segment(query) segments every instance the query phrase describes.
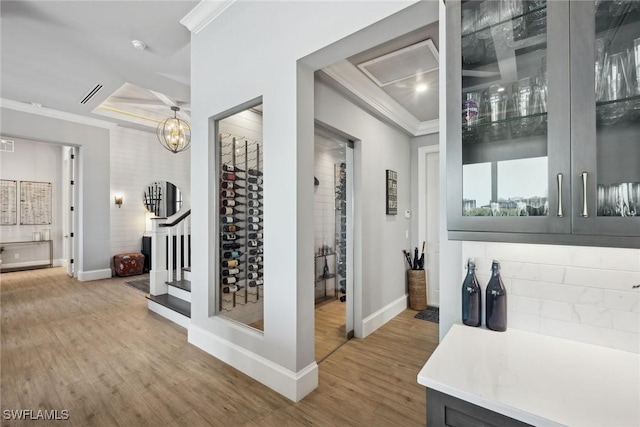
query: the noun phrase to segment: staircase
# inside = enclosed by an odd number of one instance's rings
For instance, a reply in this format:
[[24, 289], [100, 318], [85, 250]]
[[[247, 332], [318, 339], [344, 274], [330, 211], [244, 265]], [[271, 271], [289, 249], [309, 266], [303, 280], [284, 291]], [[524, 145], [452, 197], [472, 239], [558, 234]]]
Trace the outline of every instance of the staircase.
[[165, 219], [152, 219], [152, 250], [150, 278], [150, 293], [146, 297], [148, 301], [148, 309], [186, 328], [189, 326], [191, 314], [190, 223], [190, 210], [169, 224]]

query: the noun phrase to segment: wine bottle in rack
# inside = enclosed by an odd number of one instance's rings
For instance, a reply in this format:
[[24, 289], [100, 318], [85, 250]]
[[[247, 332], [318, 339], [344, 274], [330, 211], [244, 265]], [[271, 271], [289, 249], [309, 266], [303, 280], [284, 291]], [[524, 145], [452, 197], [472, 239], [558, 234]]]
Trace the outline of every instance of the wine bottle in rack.
[[232, 286], [224, 286], [223, 289], [223, 293], [236, 293], [243, 287], [235, 285], [230, 285]]
[[254, 208], [250, 208], [248, 211], [248, 214], [254, 216], [258, 216], [263, 215], [263, 211], [259, 209]]
[[252, 255], [259, 255], [264, 253], [264, 249], [261, 247], [253, 249], [249, 249], [249, 254]]
[[232, 259], [230, 260], [222, 261], [222, 266], [228, 268], [233, 268], [239, 266], [239, 265], [244, 262], [238, 259]]
[[223, 164], [222, 167], [223, 171], [228, 172], [236, 172], [245, 173], [245, 170], [239, 168], [228, 164]]
[[260, 201], [256, 200], [249, 200], [247, 203], [248, 206], [252, 208], [258, 208], [263, 206], [263, 205]]
[[248, 175], [254, 176], [258, 177], [263, 175], [263, 172], [257, 169], [248, 169], [247, 174], [248, 172]]
[[258, 280], [253, 280], [248, 282], [249, 287], [254, 287], [258, 286], [263, 285], [263, 280], [261, 279], [256, 279]]
[[221, 223], [226, 224], [230, 224], [242, 221], [234, 217], [228, 216], [221, 216], [220, 219]]
[[233, 215], [241, 213], [244, 213], [244, 211], [229, 207], [221, 207], [220, 210], [220, 215]]
[[263, 275], [262, 273], [256, 272], [251, 272], [247, 274], [247, 279], [257, 279], [262, 277]]
[[223, 231], [226, 232], [235, 232], [239, 231], [244, 230], [244, 228], [236, 225], [226, 225], [224, 226], [223, 227]]
[[249, 193], [248, 196], [249, 199], [254, 199], [254, 200], [258, 199], [263, 199], [263, 196], [259, 194], [255, 193]]
[[221, 192], [221, 196], [224, 198], [232, 199], [236, 197], [236, 196], [241, 197], [245, 196], [242, 194], [236, 194], [236, 192], [232, 190], [224, 190]]
[[249, 233], [248, 236], [249, 239], [262, 239], [263, 237], [263, 233], [259, 232], [260, 233], [255, 233]]
[[262, 187], [258, 186], [260, 185], [253, 184], [249, 184], [247, 187], [248, 190], [251, 191], [262, 191]]
[[245, 203], [242, 203], [233, 199], [223, 199], [222, 201], [222, 205], [226, 207], [232, 207], [245, 205]]
[[222, 249], [227, 250], [229, 250], [240, 249], [243, 245], [239, 243], [223, 243], [222, 245]]
[[251, 271], [257, 271], [261, 269], [262, 267], [262, 265], [260, 264], [248, 264], [247, 267], [248, 270]]
[[258, 224], [247, 224], [247, 230], [252, 231], [258, 231], [263, 230], [263, 226], [262, 226]]
[[255, 247], [262, 246], [263, 244], [263, 242], [259, 240], [249, 240], [248, 242], [248, 246], [251, 247]]
[[261, 222], [261, 219], [258, 217], [252, 216], [254, 217], [249, 217], [247, 218], [247, 222], [252, 223], [257, 223]]
[[239, 176], [235, 173], [230, 172], [226, 172], [221, 174], [223, 175], [221, 176], [222, 180], [230, 181], [234, 181], [239, 179], [242, 180], [245, 178]]
[[243, 256], [243, 252], [239, 251], [226, 251], [228, 252], [223, 252], [223, 258], [227, 259], [232, 258], [230, 259], [235, 259], [239, 258]]
[[237, 278], [233, 276], [227, 276], [222, 279], [222, 283], [228, 285], [233, 284], [237, 282]]
[[247, 181], [252, 184], [263, 184], [263, 179], [258, 177], [250, 177], [246, 179], [248, 180]]
[[221, 188], [230, 190], [239, 189], [244, 189], [245, 187], [241, 185], [234, 181], [223, 181], [221, 184]]
[[231, 268], [233, 269], [228, 269], [222, 270], [222, 275], [225, 276], [230, 276], [234, 275], [239, 274], [242, 272], [240, 269], [236, 268]]
[[263, 257], [261, 256], [257, 256], [253, 257], [250, 257], [248, 260], [249, 263], [262, 263], [263, 261]]
[[233, 241], [238, 239], [238, 236], [234, 233], [225, 233], [224, 235], [223, 233], [222, 239], [226, 241]]

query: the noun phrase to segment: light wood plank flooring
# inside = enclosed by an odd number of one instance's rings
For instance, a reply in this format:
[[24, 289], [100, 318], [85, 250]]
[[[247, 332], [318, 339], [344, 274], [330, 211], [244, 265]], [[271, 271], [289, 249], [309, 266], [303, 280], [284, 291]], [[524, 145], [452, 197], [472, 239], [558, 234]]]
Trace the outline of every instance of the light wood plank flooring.
[[[438, 325], [413, 318], [415, 312], [407, 310], [364, 340], [351, 340], [320, 363], [320, 387], [300, 402], [295, 404], [186, 342], [186, 330], [147, 310], [143, 293], [121, 283], [123, 278], [83, 283], [69, 279], [60, 268], [0, 274], [1, 342], [0, 409], [69, 409], [70, 421], [59, 421], [54, 425], [91, 426], [305, 426], [419, 426], [425, 423], [425, 390], [416, 383], [416, 375], [437, 344]], [[2, 420], [2, 425], [51, 425], [44, 421], [20, 422]]]
[[346, 304], [334, 299], [317, 305], [315, 309], [315, 361], [321, 361], [342, 345], [347, 341], [346, 334], [345, 320], [346, 312]]

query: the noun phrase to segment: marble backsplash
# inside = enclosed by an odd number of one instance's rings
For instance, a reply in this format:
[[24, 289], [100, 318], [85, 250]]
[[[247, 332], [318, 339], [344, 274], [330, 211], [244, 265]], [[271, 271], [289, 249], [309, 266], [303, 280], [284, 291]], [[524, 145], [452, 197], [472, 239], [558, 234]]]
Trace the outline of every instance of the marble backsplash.
[[462, 249], [463, 259], [476, 258], [478, 280], [484, 289], [490, 277], [491, 260], [496, 259], [501, 262], [501, 272], [508, 294], [508, 326], [539, 333], [633, 352], [640, 353], [640, 288], [632, 288], [640, 283], [640, 249], [626, 249], [474, 242], [464, 242]]

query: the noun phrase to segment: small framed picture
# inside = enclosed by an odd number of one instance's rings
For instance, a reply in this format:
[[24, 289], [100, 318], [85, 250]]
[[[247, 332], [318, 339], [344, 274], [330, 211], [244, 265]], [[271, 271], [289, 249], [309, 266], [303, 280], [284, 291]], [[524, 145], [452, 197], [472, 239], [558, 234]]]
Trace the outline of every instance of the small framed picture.
[[386, 215], [397, 215], [397, 172], [390, 170], [386, 170]]

